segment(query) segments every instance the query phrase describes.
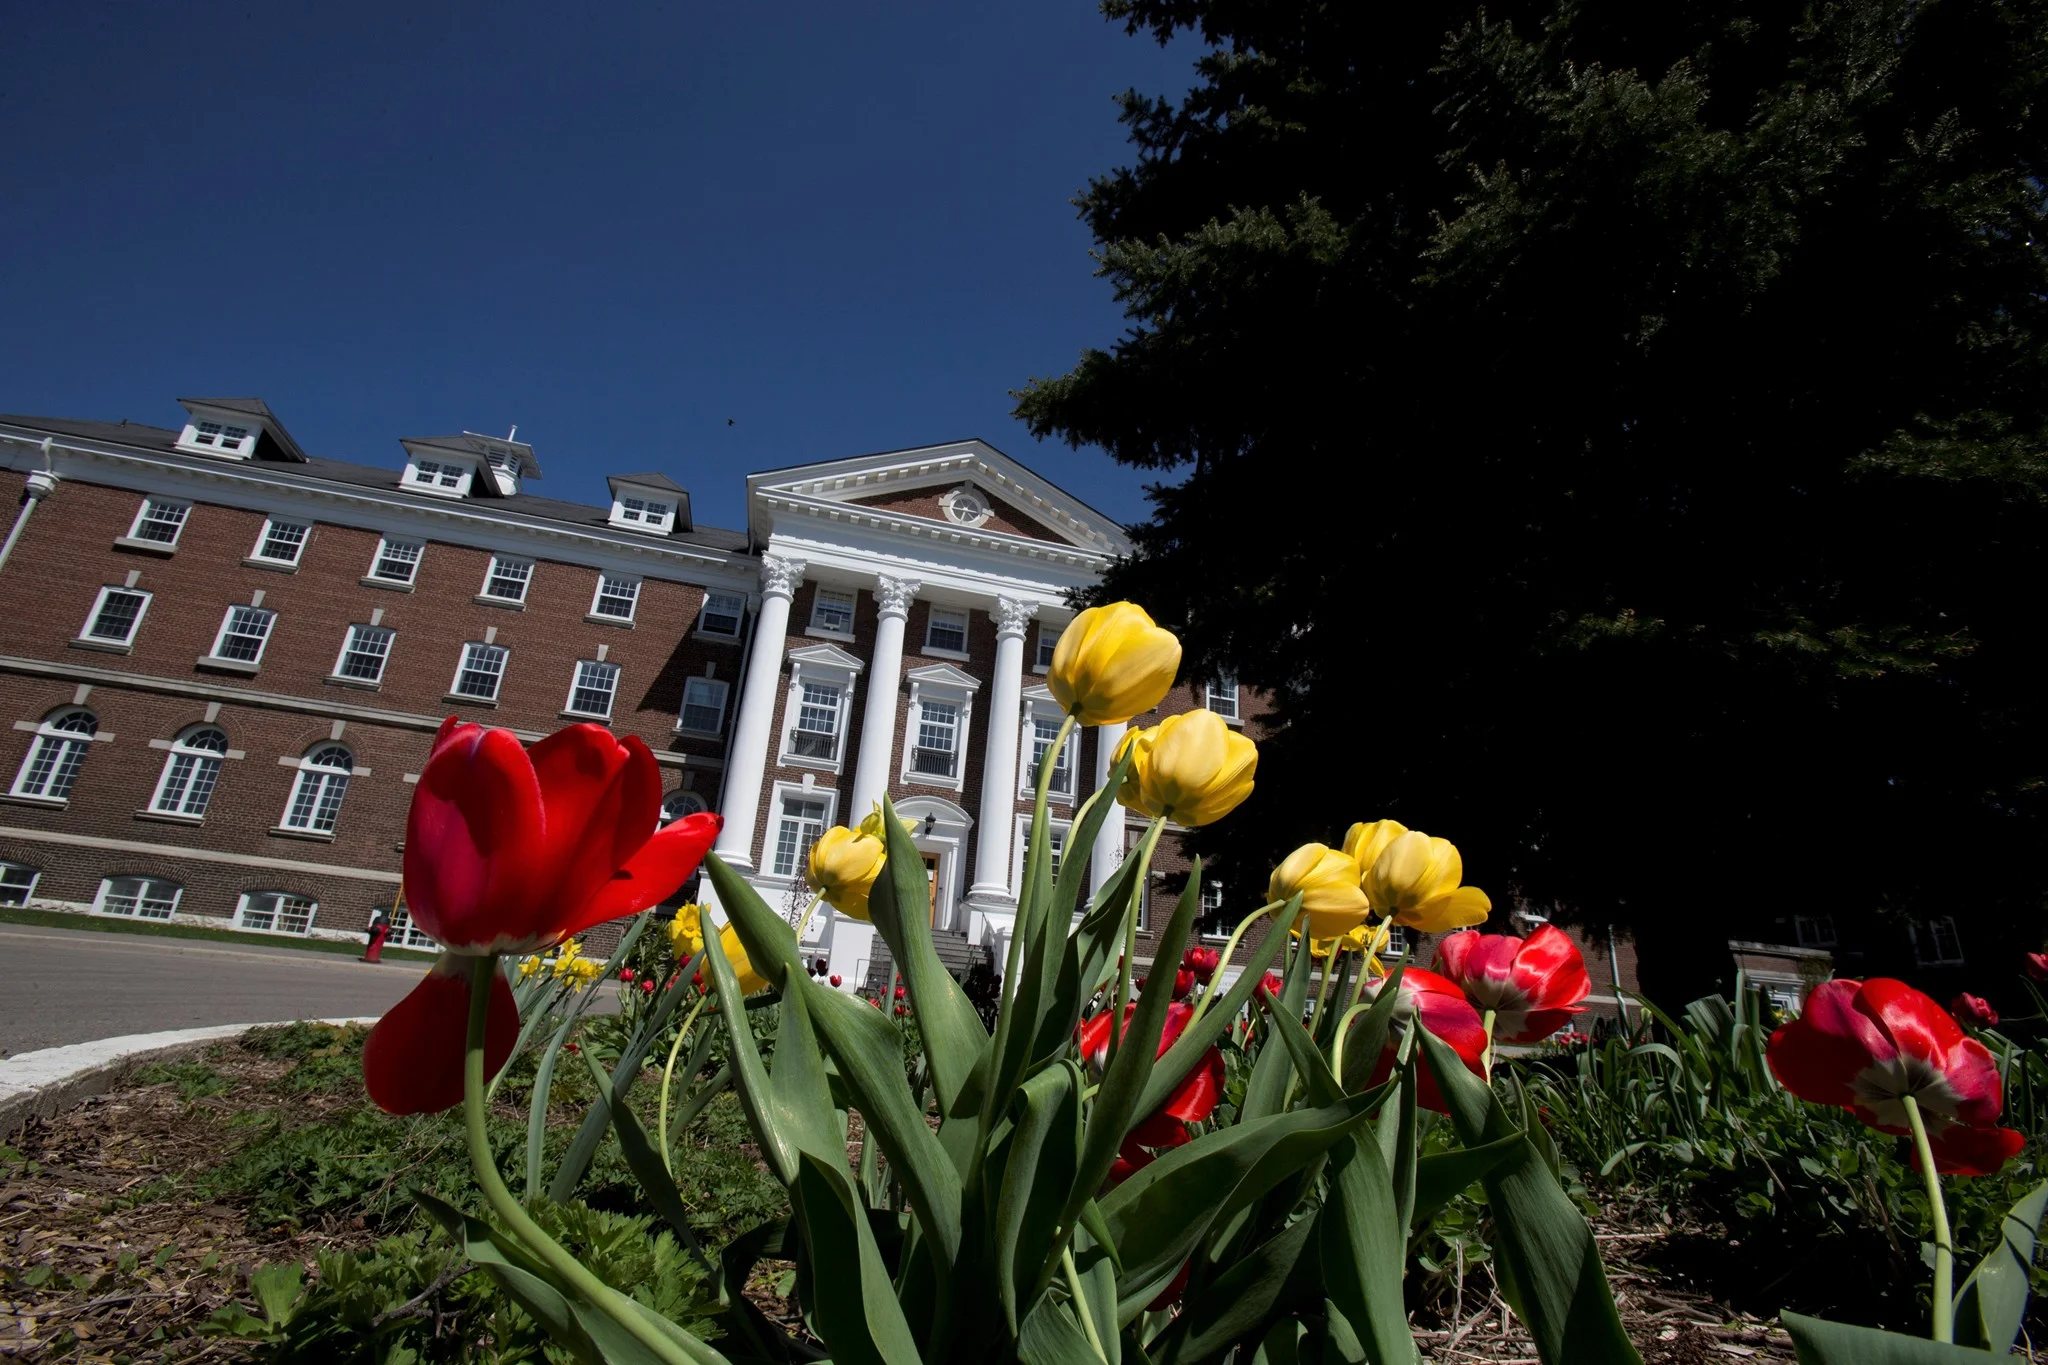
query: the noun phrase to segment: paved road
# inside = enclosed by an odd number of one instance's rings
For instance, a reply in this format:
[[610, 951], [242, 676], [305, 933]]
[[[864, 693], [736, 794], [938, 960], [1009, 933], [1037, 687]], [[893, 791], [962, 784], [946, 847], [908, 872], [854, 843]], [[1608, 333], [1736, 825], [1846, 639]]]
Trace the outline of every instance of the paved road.
[[351, 956], [284, 948], [214, 944], [195, 940], [0, 924], [0, 1056], [120, 1035], [209, 1025], [379, 1015], [404, 995], [425, 971], [426, 963], [409, 961], [366, 964]]

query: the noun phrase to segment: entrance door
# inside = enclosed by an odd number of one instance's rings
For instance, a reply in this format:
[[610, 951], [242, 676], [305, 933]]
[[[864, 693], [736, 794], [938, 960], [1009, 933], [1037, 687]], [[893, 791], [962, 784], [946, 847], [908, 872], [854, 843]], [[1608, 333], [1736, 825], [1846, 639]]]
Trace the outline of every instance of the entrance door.
[[940, 855], [933, 853], [923, 853], [921, 856], [927, 872], [929, 896], [929, 908], [932, 926], [936, 929], [937, 903], [939, 877]]

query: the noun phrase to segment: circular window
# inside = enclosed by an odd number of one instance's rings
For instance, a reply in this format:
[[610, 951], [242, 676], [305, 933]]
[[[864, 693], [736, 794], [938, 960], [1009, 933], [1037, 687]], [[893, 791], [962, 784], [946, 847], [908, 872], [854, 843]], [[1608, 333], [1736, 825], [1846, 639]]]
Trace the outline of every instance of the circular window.
[[992, 508], [985, 495], [978, 489], [968, 485], [961, 485], [950, 490], [940, 498], [940, 507], [950, 522], [978, 528], [992, 517]]

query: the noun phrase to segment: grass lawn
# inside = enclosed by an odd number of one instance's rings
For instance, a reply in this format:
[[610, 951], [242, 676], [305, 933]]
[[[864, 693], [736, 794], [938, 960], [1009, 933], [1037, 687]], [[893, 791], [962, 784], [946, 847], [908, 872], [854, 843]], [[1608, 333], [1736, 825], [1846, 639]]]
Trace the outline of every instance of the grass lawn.
[[[330, 940], [202, 927], [192, 925], [131, 920], [126, 918], [29, 909], [17, 906], [0, 906], [0, 922], [57, 928], [146, 935], [286, 948], [360, 956], [364, 944], [355, 940]], [[435, 960], [435, 953], [386, 946], [384, 956], [395, 959], [428, 962]]]

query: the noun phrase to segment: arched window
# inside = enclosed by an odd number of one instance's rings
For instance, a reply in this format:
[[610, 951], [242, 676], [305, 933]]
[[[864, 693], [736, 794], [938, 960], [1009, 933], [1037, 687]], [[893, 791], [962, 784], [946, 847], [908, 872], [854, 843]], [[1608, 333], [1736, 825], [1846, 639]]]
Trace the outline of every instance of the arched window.
[[297, 779], [283, 823], [285, 828], [330, 835], [334, 830], [353, 767], [352, 756], [346, 748], [337, 744], [327, 744], [317, 748], [299, 762]]
[[709, 807], [703, 797], [694, 791], [678, 790], [668, 795], [662, 802], [658, 827], [663, 827], [689, 815], [705, 812]]
[[67, 708], [47, 716], [37, 727], [34, 740], [11, 789], [14, 795], [53, 800], [66, 800], [73, 787], [98, 727], [96, 718], [92, 712], [76, 708]]
[[210, 725], [189, 728], [174, 741], [151, 806], [155, 813], [195, 817], [203, 816], [217, 784], [228, 745], [224, 732]]

